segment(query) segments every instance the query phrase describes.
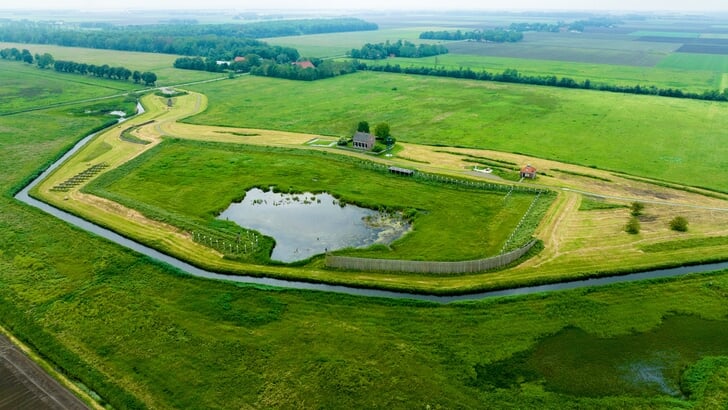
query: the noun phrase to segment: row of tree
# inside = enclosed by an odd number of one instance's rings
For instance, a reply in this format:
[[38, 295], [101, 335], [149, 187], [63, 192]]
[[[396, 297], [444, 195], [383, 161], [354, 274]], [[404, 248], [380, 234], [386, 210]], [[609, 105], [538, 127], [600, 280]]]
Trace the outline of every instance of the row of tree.
[[267, 60], [256, 54], [247, 54], [244, 56], [237, 56], [233, 61], [218, 60], [210, 58], [194, 57], [181, 57], [175, 60], [173, 65], [175, 68], [215, 72], [220, 72], [231, 71], [241, 73], [245, 73], [250, 71], [254, 67], [260, 66], [264, 62], [270, 62], [285, 63], [290, 62], [289, 56], [276, 56], [276, 58]]
[[54, 63], [54, 59], [52, 55], [48, 53], [45, 53], [41, 55], [36, 53], [35, 56], [27, 49], [20, 50], [14, 47], [12, 48], [7, 48], [0, 50], [0, 58], [8, 60], [21, 61], [30, 64], [36, 63], [40, 69], [49, 67]]
[[506, 42], [517, 42], [523, 40], [523, 35], [520, 31], [498, 28], [491, 30], [476, 30], [464, 32], [460, 30], [452, 31], [430, 31], [422, 32], [419, 36], [420, 39], [425, 39], [451, 41], [460, 41], [464, 40], [473, 41], [484, 41], [501, 43]]
[[551, 23], [527, 22], [517, 23], [513, 23], [509, 26], [509, 30], [524, 32], [530, 31], [537, 32], [558, 32], [563, 30], [583, 32], [588, 27], [613, 27], [621, 23], [621, 20], [611, 17], [593, 17], [585, 20], [577, 20], [570, 23], [563, 22]]
[[114, 27], [96, 30], [84, 30], [61, 27], [50, 23], [22, 21], [18, 22], [0, 22], [0, 41], [82, 47], [88, 48], [161, 53], [208, 57], [219, 60], [228, 60], [248, 54], [256, 54], [266, 58], [285, 58], [289, 61], [296, 61], [300, 56], [297, 50], [289, 47], [271, 46], [264, 42], [231, 34], [215, 34], [211, 28], [210, 34], [196, 34], [199, 30], [194, 30], [195, 26], [176, 25], [154, 26], [134, 26]]
[[583, 32], [586, 27], [612, 27], [621, 22], [617, 19], [606, 17], [595, 17], [584, 20], [579, 20], [569, 23], [564, 22], [550, 23], [529, 22], [517, 23], [513, 23], [506, 28], [500, 27], [488, 30], [457, 31], [427, 31], [420, 34], [419, 39], [425, 39], [451, 41], [484, 41], [501, 43], [506, 42], [517, 42], [523, 39], [523, 32], [558, 32], [563, 30]]
[[118, 80], [127, 81], [131, 78], [136, 83], [142, 82], [148, 86], [153, 86], [157, 80], [156, 74], [152, 72], [148, 72], [132, 71], [124, 67], [111, 67], [106, 64], [98, 66], [93, 64], [80, 63], [72, 61], [56, 60], [54, 64], [54, 70], [58, 72], [79, 74], [84, 75], [90, 75], [103, 78]]
[[110, 25], [96, 27], [107, 31], [116, 32], [135, 32], [141, 30], [163, 36], [171, 37], [186, 36], [201, 37], [209, 35], [233, 38], [263, 38], [345, 32], [377, 30], [379, 25], [356, 18], [343, 18], [291, 19], [282, 18], [277, 20], [253, 22], [242, 24], [199, 24], [195, 21], [170, 21], [164, 24], [119, 26]]
[[136, 83], [143, 81], [145, 85], [150, 86], [154, 85], [157, 80], [156, 74], [149, 72], [132, 71], [124, 67], [111, 67], [106, 64], [98, 66], [93, 64], [80, 63], [71, 61], [57, 60], [49, 53], [39, 54], [34, 55], [27, 49], [19, 50], [16, 48], [5, 48], [0, 51], [0, 58], [8, 60], [21, 61], [30, 64], [35, 63], [41, 70], [52, 66], [56, 72], [89, 75], [116, 80], [128, 81], [130, 78]]
[[408, 41], [399, 40], [395, 42], [387, 42], [375, 44], [367, 43], [360, 49], [353, 49], [347, 54], [351, 57], [357, 59], [365, 59], [374, 60], [383, 59], [392, 56], [396, 57], [417, 58], [445, 54], [448, 52], [447, 48], [441, 45], [433, 44], [422, 44], [416, 45]]
[[368, 65], [362, 62], [357, 62], [357, 70], [363, 70], [376, 71], [445, 77], [470, 79], [477, 80], [538, 85], [580, 89], [587, 89], [612, 92], [646, 95], [651, 95], [712, 101], [728, 101], [728, 88], [722, 91], [716, 90], [708, 90], [701, 93], [690, 92], [672, 88], [659, 88], [655, 86], [600, 84], [594, 84], [588, 79], [578, 81], [567, 77], [523, 75], [514, 69], [507, 69], [500, 73], [492, 73], [485, 71], [476, 72], [469, 68], [450, 69], [442, 67], [402, 67], [398, 65]]
[[313, 67], [304, 67], [309, 64], [280, 64], [273, 62], [266, 62], [250, 69], [250, 74], [254, 75], [305, 81], [311, 81], [328, 78], [351, 73], [356, 72], [356, 62], [337, 62], [330, 60], [312, 60]]
[[182, 69], [215, 72], [222, 72], [229, 68], [227, 64], [218, 64], [216, 60], [211, 58], [193, 57], [182, 57], [176, 59], [173, 65], [176, 68]]

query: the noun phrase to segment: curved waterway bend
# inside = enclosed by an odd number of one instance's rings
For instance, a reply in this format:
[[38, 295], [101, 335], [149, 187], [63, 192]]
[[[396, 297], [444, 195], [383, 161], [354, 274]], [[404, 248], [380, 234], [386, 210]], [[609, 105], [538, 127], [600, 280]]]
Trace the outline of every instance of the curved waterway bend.
[[97, 134], [91, 134], [80, 141], [56, 162], [15, 196], [19, 200], [80, 228], [142, 254], [175, 267], [191, 275], [209, 279], [263, 285], [284, 288], [340, 293], [359, 296], [405, 299], [412, 299], [444, 303], [469, 300], [476, 300], [500, 296], [521, 295], [602, 285], [648, 279], [672, 277], [686, 274], [728, 269], [728, 262], [716, 263], [649, 271], [631, 274], [565, 282], [536, 286], [532, 286], [460, 295], [442, 296], [371, 289], [260, 277], [221, 274], [201, 269], [183, 261], [136, 242], [107, 229], [30, 197], [29, 191], [93, 138]]

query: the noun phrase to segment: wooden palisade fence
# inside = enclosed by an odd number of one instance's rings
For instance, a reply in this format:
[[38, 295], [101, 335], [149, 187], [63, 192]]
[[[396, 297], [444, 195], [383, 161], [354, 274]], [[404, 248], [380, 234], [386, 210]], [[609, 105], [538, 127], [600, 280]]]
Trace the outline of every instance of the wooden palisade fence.
[[527, 253], [535, 244], [537, 240], [532, 240], [521, 248], [493, 257], [475, 260], [450, 262], [436, 261], [419, 261], [363, 258], [327, 255], [325, 261], [327, 267], [359, 271], [383, 271], [440, 274], [451, 274], [476, 273], [505, 266], [517, 260]]

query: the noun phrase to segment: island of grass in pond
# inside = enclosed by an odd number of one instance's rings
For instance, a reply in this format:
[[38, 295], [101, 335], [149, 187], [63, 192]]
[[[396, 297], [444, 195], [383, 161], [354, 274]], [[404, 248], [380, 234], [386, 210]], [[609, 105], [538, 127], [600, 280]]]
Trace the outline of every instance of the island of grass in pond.
[[409, 224], [401, 218], [382, 212], [342, 203], [328, 193], [314, 194], [310, 193], [296, 194], [280, 193], [254, 188], [246, 192], [243, 201], [233, 203], [219, 215], [218, 219], [229, 220], [243, 227], [255, 230], [274, 238], [276, 243], [270, 259], [285, 262], [292, 262], [305, 259], [324, 252], [349, 247], [365, 247], [376, 243], [387, 244], [398, 238], [408, 230]]

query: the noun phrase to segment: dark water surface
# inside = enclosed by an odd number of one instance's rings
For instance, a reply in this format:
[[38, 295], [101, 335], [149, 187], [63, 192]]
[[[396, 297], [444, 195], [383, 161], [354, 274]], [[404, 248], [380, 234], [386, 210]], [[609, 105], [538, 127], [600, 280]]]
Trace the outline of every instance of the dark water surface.
[[[389, 243], [402, 235], [408, 226], [382, 216], [379, 212], [349, 204], [341, 206], [337, 199], [327, 193], [314, 194], [310, 193], [280, 193], [254, 188], [246, 192], [244, 199], [240, 202], [233, 203], [219, 215], [218, 219], [233, 221], [241, 227], [252, 229], [274, 238], [276, 243], [270, 259], [285, 262], [291, 262], [306, 259], [312, 256], [334, 250], [350, 247], [356, 248], [369, 246], [376, 243]], [[389, 221], [389, 224], [373, 223], [379, 221]]]

